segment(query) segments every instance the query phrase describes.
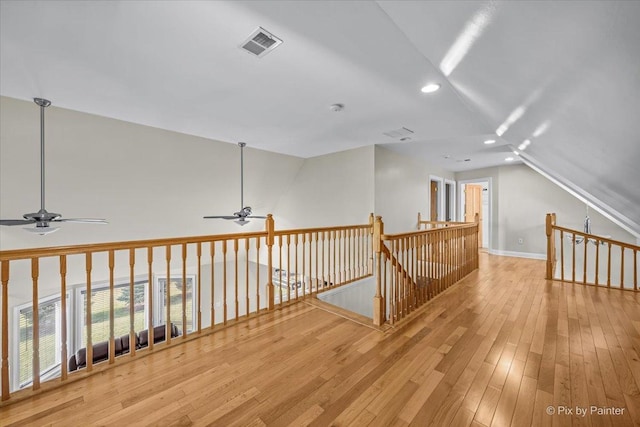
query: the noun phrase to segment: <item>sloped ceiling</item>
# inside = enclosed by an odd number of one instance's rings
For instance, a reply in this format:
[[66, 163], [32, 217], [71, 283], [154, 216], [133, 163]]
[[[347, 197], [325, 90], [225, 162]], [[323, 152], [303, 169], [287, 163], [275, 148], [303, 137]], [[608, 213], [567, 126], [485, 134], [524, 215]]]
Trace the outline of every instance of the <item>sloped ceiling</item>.
[[[508, 156], [527, 163], [571, 189], [636, 233], [640, 233], [640, 33], [640, 2], [622, 1], [507, 1], [433, 1], [175, 2], [127, 1], [119, 2], [1, 1], [0, 6], [0, 95], [22, 99], [45, 96], [57, 106], [233, 143], [244, 141], [257, 148], [303, 157], [310, 157], [376, 143], [453, 172], [503, 164]], [[253, 57], [238, 47], [257, 26], [263, 26], [285, 42], [263, 58]], [[405, 143], [383, 133], [405, 126], [414, 132]], [[428, 82], [439, 82], [443, 88], [431, 95], [419, 91]], [[511, 153], [526, 140], [531, 141], [519, 158]], [[330, 104], [345, 104], [342, 113], [331, 112]], [[496, 139], [495, 145], [482, 144], [486, 139]]]

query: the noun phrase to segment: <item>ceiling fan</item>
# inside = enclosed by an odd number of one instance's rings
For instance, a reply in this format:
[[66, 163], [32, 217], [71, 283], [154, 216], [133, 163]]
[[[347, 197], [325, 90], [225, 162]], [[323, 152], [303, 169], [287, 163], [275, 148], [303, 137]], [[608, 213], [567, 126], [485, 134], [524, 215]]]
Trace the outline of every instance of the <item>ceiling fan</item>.
[[265, 216], [252, 216], [252, 211], [251, 207], [244, 206], [243, 193], [243, 173], [244, 169], [243, 164], [243, 150], [247, 143], [241, 142], [238, 143], [241, 151], [240, 160], [240, 166], [241, 174], [240, 178], [241, 188], [240, 196], [241, 202], [241, 209], [237, 212], [233, 213], [233, 215], [223, 216], [205, 216], [202, 218], [209, 219], [216, 219], [235, 220], [236, 223], [243, 226], [250, 222], [246, 218], [260, 218], [265, 219]]
[[45, 163], [44, 140], [44, 109], [52, 104], [49, 100], [38, 98], [34, 98], [34, 102], [40, 107], [40, 122], [41, 126], [40, 139], [40, 182], [41, 186], [40, 197], [41, 206], [39, 212], [23, 214], [23, 219], [10, 219], [0, 220], [0, 225], [12, 226], [36, 223], [36, 228], [29, 228], [25, 227], [24, 229], [42, 235], [48, 234], [58, 230], [58, 227], [51, 227], [49, 223], [56, 222], [93, 223], [106, 224], [106, 220], [102, 219], [82, 218], [69, 218], [63, 219], [59, 213], [54, 213], [48, 212], [45, 208]]

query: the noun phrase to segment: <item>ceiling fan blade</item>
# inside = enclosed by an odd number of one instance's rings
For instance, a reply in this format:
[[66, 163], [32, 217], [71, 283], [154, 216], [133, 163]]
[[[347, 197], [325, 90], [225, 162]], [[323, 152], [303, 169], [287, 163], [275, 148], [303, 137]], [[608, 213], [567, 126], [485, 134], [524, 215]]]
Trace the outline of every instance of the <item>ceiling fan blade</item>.
[[245, 218], [252, 218], [261, 219], [265, 219], [268, 217], [264, 216], [248, 216]]
[[16, 220], [11, 219], [13, 220], [0, 220], [0, 225], [11, 226], [21, 225], [30, 224], [35, 222], [35, 220], [15, 219]]
[[89, 223], [104, 224], [108, 224], [108, 223], [105, 219], [89, 218], [68, 218], [64, 219], [56, 219], [52, 221], [57, 222], [62, 222], [81, 223]]
[[209, 219], [220, 219], [231, 220], [235, 220], [239, 218], [238, 216], [205, 216], [202, 218]]

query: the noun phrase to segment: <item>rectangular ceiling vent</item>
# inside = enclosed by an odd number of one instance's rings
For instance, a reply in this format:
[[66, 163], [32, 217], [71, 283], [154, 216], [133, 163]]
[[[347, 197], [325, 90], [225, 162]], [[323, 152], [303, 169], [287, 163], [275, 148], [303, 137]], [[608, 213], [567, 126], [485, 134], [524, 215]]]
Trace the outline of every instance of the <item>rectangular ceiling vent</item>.
[[241, 45], [240, 47], [250, 53], [260, 58], [264, 56], [281, 44], [283, 41], [261, 27], [258, 27]]
[[402, 141], [405, 141], [412, 138], [409, 137], [415, 132], [405, 127], [401, 127], [400, 129], [393, 130], [385, 132], [383, 134], [394, 139], [398, 139]]

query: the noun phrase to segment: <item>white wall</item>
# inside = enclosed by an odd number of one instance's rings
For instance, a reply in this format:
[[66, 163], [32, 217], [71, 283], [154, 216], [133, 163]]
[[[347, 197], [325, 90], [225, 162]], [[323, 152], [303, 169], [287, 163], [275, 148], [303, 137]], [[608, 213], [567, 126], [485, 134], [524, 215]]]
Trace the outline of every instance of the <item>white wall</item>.
[[415, 230], [417, 223], [417, 215], [420, 211], [425, 219], [429, 216], [429, 175], [437, 176], [446, 179], [454, 179], [454, 174], [425, 164], [419, 164], [412, 159], [382, 147], [376, 145], [375, 150], [375, 215], [381, 215], [385, 226], [385, 232], [390, 234]]

